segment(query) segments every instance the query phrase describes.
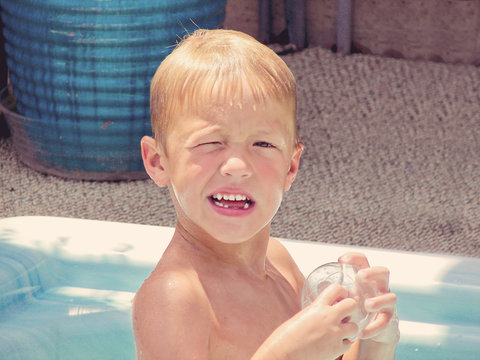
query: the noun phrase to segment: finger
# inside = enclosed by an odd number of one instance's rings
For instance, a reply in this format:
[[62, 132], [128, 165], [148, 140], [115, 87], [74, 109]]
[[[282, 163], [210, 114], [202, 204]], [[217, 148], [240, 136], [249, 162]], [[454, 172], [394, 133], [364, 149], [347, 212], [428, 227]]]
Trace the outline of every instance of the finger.
[[354, 338], [358, 335], [359, 331], [359, 328], [357, 324], [352, 322], [349, 322], [342, 324], [342, 331], [344, 335], [343, 335], [345, 339], [349, 339], [349, 340]]
[[366, 312], [376, 312], [389, 309], [392, 313], [397, 301], [397, 297], [396, 294], [390, 292], [378, 296], [367, 299], [364, 304]]
[[344, 353], [349, 349], [354, 342], [355, 341], [350, 340], [350, 336], [349, 338], [346, 338], [342, 340], [343, 344], [346, 348], [346, 350], [342, 352]]
[[341, 256], [338, 260], [338, 262], [353, 265], [361, 269], [370, 267], [369, 263], [367, 259], [364, 254], [356, 252], [350, 252]]
[[392, 313], [382, 312], [378, 312], [375, 316], [373, 320], [369, 322], [369, 323], [363, 330], [361, 336], [364, 339], [372, 338], [383, 330], [387, 328], [393, 315], [393, 311]]
[[333, 305], [333, 306], [336, 310], [338, 313], [339, 318], [342, 319], [342, 323], [347, 323], [349, 322], [351, 317], [356, 310], [358, 305], [357, 301], [351, 298], [345, 298], [339, 302]]
[[342, 340], [342, 346], [338, 354], [340, 357], [336, 359], [342, 359], [342, 354], [345, 354], [351, 347], [354, 343], [350, 338], [345, 338], [343, 339]]
[[315, 301], [330, 306], [341, 301], [342, 300], [348, 297], [348, 292], [345, 288], [340, 285], [336, 284], [331, 284], [326, 288], [322, 291]]
[[379, 266], [363, 269], [358, 272], [356, 276], [357, 281], [361, 284], [365, 284], [367, 286], [371, 286], [372, 283], [375, 283], [375, 287], [380, 293], [384, 293], [389, 292], [389, 282], [390, 272], [388, 268]]

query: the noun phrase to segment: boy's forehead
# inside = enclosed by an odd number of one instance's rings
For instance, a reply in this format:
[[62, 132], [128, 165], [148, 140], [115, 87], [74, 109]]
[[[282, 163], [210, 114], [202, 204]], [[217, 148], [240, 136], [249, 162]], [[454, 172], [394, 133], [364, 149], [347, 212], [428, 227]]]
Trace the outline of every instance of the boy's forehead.
[[239, 74], [239, 78], [234, 81], [220, 78], [207, 79], [184, 93], [185, 96], [180, 100], [187, 109], [195, 109], [202, 112], [217, 112], [222, 113], [234, 110], [235, 111], [246, 109], [251, 109], [255, 110], [262, 107], [267, 107], [272, 103], [287, 103], [293, 101], [287, 94], [280, 95], [268, 86], [255, 77], [243, 74]]
[[273, 126], [278, 126], [279, 124], [283, 127], [295, 137], [296, 134], [295, 129], [296, 123], [294, 109], [288, 102], [282, 102], [275, 100], [266, 102], [246, 101], [238, 101], [233, 99], [226, 101], [205, 103], [199, 106], [189, 107], [183, 110], [176, 118], [174, 127], [193, 130], [192, 126], [199, 129], [204, 128], [208, 128], [219, 131], [226, 126], [238, 126], [238, 131], [243, 131], [245, 126], [251, 126], [252, 123], [248, 121], [251, 117], [255, 119], [255, 126], [258, 131], [262, 130], [267, 133]]
[[287, 101], [281, 101], [274, 99], [266, 101], [257, 101], [251, 98], [244, 99], [233, 98], [229, 99], [206, 102], [186, 109], [185, 110], [187, 114], [196, 115], [210, 119], [213, 122], [218, 122], [228, 120], [235, 114], [242, 113], [263, 113], [266, 117], [262, 117], [267, 121], [273, 119], [271, 109], [280, 109], [283, 115], [278, 118], [278, 120], [288, 120], [295, 121], [292, 117], [294, 110], [293, 106]]

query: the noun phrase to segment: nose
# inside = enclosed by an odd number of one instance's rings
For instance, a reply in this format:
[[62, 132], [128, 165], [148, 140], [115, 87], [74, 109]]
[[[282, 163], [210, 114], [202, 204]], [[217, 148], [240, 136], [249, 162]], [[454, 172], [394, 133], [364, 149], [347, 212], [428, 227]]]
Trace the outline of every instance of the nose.
[[252, 174], [252, 168], [247, 155], [237, 152], [235, 153], [231, 153], [226, 156], [225, 160], [222, 165], [220, 171], [223, 176], [228, 176], [240, 178], [249, 178]]

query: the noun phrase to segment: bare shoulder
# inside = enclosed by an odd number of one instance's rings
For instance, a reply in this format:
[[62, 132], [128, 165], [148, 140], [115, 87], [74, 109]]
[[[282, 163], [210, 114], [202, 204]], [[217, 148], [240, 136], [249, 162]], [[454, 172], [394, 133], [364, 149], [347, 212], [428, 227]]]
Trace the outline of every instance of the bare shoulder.
[[270, 260], [274, 263], [279, 266], [285, 267], [296, 267], [296, 263], [286, 248], [279, 240], [274, 238], [270, 238], [267, 255]]
[[292, 285], [299, 293], [302, 287], [305, 280], [304, 276], [299, 269], [295, 261], [290, 254], [283, 244], [277, 239], [271, 238], [269, 242], [267, 256], [270, 261], [282, 274]]
[[157, 268], [139, 289], [133, 301], [132, 317], [138, 359], [208, 359], [208, 344], [212, 318], [209, 302], [195, 273], [192, 269], [161, 269]]

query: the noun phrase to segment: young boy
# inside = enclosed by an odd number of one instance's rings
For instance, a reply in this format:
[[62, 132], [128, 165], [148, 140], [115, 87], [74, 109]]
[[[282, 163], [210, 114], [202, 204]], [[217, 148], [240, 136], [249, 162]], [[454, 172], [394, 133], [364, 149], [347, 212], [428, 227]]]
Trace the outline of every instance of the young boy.
[[343, 359], [393, 359], [398, 336], [395, 308], [396, 296], [388, 291], [388, 269], [370, 268], [365, 257], [359, 254], [347, 254], [339, 260], [362, 267], [359, 276], [377, 284], [378, 296], [365, 301], [366, 310], [377, 313], [375, 318], [360, 335], [360, 339], [353, 347], [351, 340], [359, 328], [348, 320], [357, 305], [342, 287], [331, 285], [307, 308], [301, 310], [300, 297], [304, 277], [284, 247], [270, 236], [270, 223], [280, 205], [284, 192], [289, 189], [297, 173], [303, 147], [298, 138], [296, 128], [296, 86], [294, 77], [284, 62], [272, 51], [249, 36], [235, 31], [219, 30], [198, 30], [183, 40], [158, 68], [151, 85], [151, 119], [155, 139], [145, 136], [141, 142], [143, 160], [147, 173], [160, 186], [168, 186], [177, 214], [176, 230], [169, 245], [155, 269], [136, 294], [133, 307], [133, 324], [138, 359], [334, 359], [345, 354]]

